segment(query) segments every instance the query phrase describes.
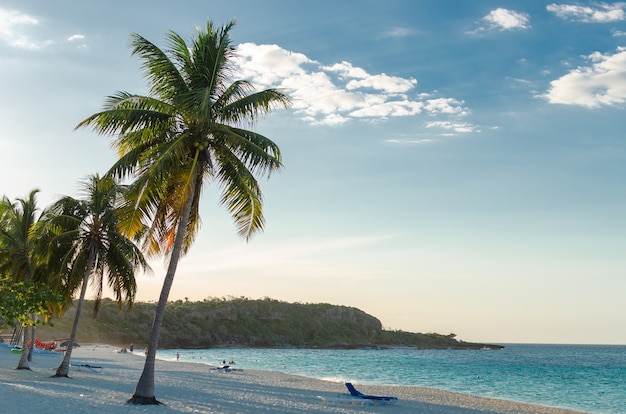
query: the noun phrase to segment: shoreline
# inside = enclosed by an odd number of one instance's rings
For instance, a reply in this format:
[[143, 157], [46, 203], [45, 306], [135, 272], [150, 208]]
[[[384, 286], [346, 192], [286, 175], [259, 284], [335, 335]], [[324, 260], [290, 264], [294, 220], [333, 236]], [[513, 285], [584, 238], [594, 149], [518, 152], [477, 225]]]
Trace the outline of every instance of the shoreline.
[[[144, 365], [143, 353], [117, 353], [117, 348], [109, 345], [87, 344], [73, 350], [71, 378], [51, 378], [61, 361], [61, 355], [35, 354], [30, 364], [32, 371], [14, 370], [20, 355], [4, 350], [0, 350], [0, 408], [14, 414], [25, 414], [29, 412], [60, 412], [66, 410], [75, 413], [172, 413], [185, 412], [208, 413], [372, 413], [406, 414], [410, 413], [439, 414], [578, 414], [582, 412], [474, 396], [421, 387], [356, 385], [364, 393], [395, 396], [399, 399], [394, 405], [378, 407], [325, 404], [320, 397], [332, 400], [348, 393], [343, 383], [321, 380], [269, 371], [245, 370], [225, 372], [208, 365], [189, 362], [156, 360], [155, 396], [164, 406], [136, 406], [124, 404], [131, 397]], [[79, 365], [95, 365], [103, 368], [99, 370], [90, 370]]]

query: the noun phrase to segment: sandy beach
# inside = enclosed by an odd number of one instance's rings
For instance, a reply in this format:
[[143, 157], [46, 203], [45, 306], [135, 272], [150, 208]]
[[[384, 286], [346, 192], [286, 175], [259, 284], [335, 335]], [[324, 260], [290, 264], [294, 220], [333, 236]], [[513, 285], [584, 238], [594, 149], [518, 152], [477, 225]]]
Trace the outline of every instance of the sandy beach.
[[[398, 400], [393, 406], [353, 406], [343, 402], [328, 404], [322, 398], [330, 401], [339, 400], [347, 393], [343, 383], [325, 381], [265, 371], [247, 370], [225, 372], [206, 365], [171, 361], [157, 361], [156, 396], [165, 405], [159, 406], [133, 406], [124, 403], [132, 394], [143, 367], [143, 353], [117, 353], [116, 348], [106, 345], [84, 345], [73, 350], [71, 378], [51, 378], [61, 360], [60, 355], [35, 354], [31, 363], [32, 371], [15, 370], [19, 356], [4, 350], [0, 350], [0, 408], [3, 413], [22, 414], [34, 412], [45, 414], [62, 412], [127, 414], [138, 413], [383, 413], [394, 414], [414, 413], [461, 414], [496, 413], [572, 414], [574, 411], [514, 403], [500, 400], [474, 397], [432, 389], [413, 387], [387, 387], [356, 384], [361, 391], [371, 394], [397, 396]], [[92, 365], [103, 368], [95, 371], [79, 365]]]

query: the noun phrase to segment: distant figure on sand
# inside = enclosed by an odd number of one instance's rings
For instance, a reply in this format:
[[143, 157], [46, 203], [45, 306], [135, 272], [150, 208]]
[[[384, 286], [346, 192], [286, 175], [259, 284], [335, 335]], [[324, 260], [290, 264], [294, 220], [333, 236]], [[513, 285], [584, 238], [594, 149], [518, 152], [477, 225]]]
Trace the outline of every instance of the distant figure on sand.
[[176, 354], [176, 360], [179, 361], [179, 360], [180, 355], [178, 351]]
[[132, 352], [134, 351], [134, 345], [132, 342], [129, 347], [129, 351]]

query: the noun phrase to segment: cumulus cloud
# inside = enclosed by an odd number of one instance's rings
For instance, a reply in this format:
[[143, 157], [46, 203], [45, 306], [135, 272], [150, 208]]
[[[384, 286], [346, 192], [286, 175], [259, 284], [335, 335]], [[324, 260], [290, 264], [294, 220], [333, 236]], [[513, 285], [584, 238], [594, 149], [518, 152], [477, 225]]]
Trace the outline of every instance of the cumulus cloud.
[[621, 21], [626, 19], [625, 9], [626, 3], [621, 2], [611, 4], [605, 3], [596, 3], [591, 6], [586, 6], [570, 4], [549, 4], [546, 9], [563, 19], [583, 22], [588, 23], [605, 23]]
[[575, 105], [591, 108], [596, 108], [602, 106], [609, 106], [623, 104], [626, 100], [626, 48], [618, 48], [614, 54], [604, 54], [596, 52], [586, 57], [589, 64], [572, 70], [565, 75], [551, 82], [547, 93], [543, 96], [548, 102], [556, 104]]
[[530, 20], [528, 14], [502, 8], [497, 8], [481, 19], [488, 29], [494, 29], [504, 31], [526, 29], [530, 28]]
[[425, 101], [425, 109], [428, 113], [433, 114], [444, 114], [465, 116], [469, 114], [469, 110], [461, 105], [464, 103], [452, 98], [438, 98], [436, 99], [430, 99]]
[[244, 43], [237, 47], [237, 76], [245, 79], [249, 79], [259, 88], [277, 87], [286, 89], [293, 100], [293, 110], [305, 121], [313, 124], [338, 125], [356, 119], [374, 121], [395, 117], [425, 115], [447, 117], [463, 117], [469, 113], [463, 102], [452, 98], [434, 97], [430, 94], [416, 93], [417, 79], [389, 75], [384, 73], [373, 74], [346, 61], [324, 65], [300, 53], [290, 52], [276, 45], [258, 45], [251, 43]]
[[407, 79], [383, 74], [371, 75], [362, 69], [353, 67], [349, 62], [340, 62], [342, 63], [323, 67], [321, 69], [338, 74], [340, 79], [347, 80], [346, 88], [350, 90], [365, 88], [370, 88], [389, 93], [402, 93], [407, 92], [414, 88], [418, 82], [414, 79]]
[[0, 8], [0, 40], [10, 46], [23, 49], [37, 49], [41, 46], [31, 39], [21, 31], [26, 27], [39, 25], [39, 21], [35, 18], [17, 11]]

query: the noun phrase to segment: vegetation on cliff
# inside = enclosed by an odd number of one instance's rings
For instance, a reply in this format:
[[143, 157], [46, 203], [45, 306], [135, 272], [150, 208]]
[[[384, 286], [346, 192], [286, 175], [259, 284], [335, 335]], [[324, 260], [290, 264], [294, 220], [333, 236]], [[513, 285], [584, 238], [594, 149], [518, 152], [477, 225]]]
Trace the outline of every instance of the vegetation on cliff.
[[[267, 298], [258, 300], [242, 298], [209, 298], [198, 302], [181, 301], [169, 302], [166, 309], [159, 346], [163, 348], [204, 348], [230, 346], [253, 347], [304, 347], [339, 348], [409, 346], [419, 348], [478, 348], [495, 346], [457, 341], [454, 334], [416, 333], [384, 329], [378, 319], [356, 308], [326, 304], [289, 303]], [[147, 343], [155, 311], [156, 303], [135, 302], [132, 310], [119, 311], [117, 304], [110, 300], [103, 300], [97, 318], [83, 318], [77, 338], [78, 342], [105, 343], [123, 346], [134, 343], [137, 348]], [[38, 335], [42, 340], [65, 339], [69, 333], [75, 310], [70, 308], [62, 317], [39, 329]]]

